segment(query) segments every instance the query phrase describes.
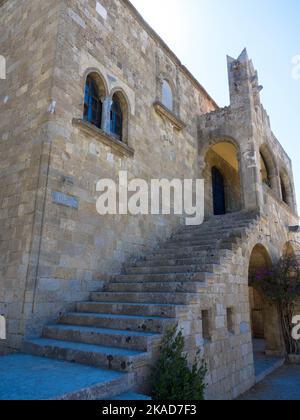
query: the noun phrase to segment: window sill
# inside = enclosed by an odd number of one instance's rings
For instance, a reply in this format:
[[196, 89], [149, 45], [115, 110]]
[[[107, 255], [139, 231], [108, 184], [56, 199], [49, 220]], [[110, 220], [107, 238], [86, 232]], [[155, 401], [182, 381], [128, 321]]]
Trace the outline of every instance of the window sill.
[[168, 119], [175, 129], [179, 131], [186, 127], [186, 124], [177, 117], [174, 113], [169, 110], [160, 102], [155, 102], [153, 105], [155, 110], [159, 116], [160, 115], [163, 119], [164, 118]]
[[77, 127], [81, 130], [86, 134], [101, 142], [107, 146], [111, 147], [113, 151], [123, 156], [129, 157], [133, 157], [135, 153], [133, 149], [126, 144], [109, 135], [102, 130], [96, 127], [88, 122], [81, 119], [73, 119], [72, 122], [73, 126]]

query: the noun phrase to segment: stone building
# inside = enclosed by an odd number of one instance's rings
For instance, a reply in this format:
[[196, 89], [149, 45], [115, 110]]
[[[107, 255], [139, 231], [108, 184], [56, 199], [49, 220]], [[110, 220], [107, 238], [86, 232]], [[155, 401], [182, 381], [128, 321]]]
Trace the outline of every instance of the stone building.
[[[122, 388], [142, 388], [164, 328], [176, 321], [183, 330], [191, 357], [199, 345], [203, 350], [209, 369], [207, 398], [233, 399], [253, 385], [255, 380], [252, 341], [253, 337], [266, 339], [266, 354], [281, 355], [283, 350], [276, 311], [254, 292], [249, 281], [252, 272], [270, 264], [295, 247], [298, 219], [291, 161], [271, 130], [268, 116], [261, 103], [258, 76], [245, 50], [237, 59], [227, 57], [231, 105], [221, 109], [127, 0], [5, 0], [0, 2], [0, 53], [6, 60], [6, 80], [0, 80], [0, 312], [6, 324], [6, 340], [0, 340], [0, 354], [19, 351], [127, 372]], [[205, 222], [199, 227], [184, 227], [182, 218], [175, 215], [133, 215], [100, 216], [96, 211], [97, 183], [102, 178], [117, 179], [120, 171], [127, 171], [130, 178], [153, 179], [205, 179]]]

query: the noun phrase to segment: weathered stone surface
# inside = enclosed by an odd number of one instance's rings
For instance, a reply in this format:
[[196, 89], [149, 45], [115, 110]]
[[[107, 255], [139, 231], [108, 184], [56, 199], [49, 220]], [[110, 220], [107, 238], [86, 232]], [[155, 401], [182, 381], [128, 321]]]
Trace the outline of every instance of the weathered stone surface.
[[[260, 101], [257, 74], [245, 51], [237, 59], [227, 58], [231, 101], [229, 107], [221, 109], [126, 0], [102, 0], [97, 8], [94, 0], [54, 0], [47, 2], [7, 0], [1, 3], [0, 24], [1, 55], [7, 59], [7, 79], [0, 82], [0, 313], [7, 321], [7, 340], [0, 342], [0, 354], [19, 350], [26, 339], [27, 350], [37, 354], [101, 366], [108, 363], [109, 350], [55, 347], [57, 340], [65, 345], [62, 332], [44, 327], [60, 319], [69, 326], [104, 328], [106, 322], [96, 314], [119, 316], [105, 327], [135, 331], [144, 327], [146, 332], [161, 333], [170, 322], [178, 322], [184, 331], [191, 360], [199, 344], [208, 362], [208, 398], [233, 399], [255, 383], [251, 339], [251, 311], [249, 297], [248, 269], [253, 249], [262, 245], [274, 262], [282, 255], [288, 242], [292, 248], [299, 233], [288, 228], [298, 224], [291, 162], [272, 132], [269, 119]], [[106, 178], [117, 179], [120, 170], [126, 170], [131, 178], [206, 179], [205, 196], [206, 221], [201, 227], [180, 229], [182, 219], [176, 216], [99, 216], [96, 209], [98, 179]], [[103, 97], [102, 131], [82, 129], [84, 125], [73, 123], [83, 118], [85, 80], [90, 72], [97, 75]], [[143, 338], [134, 344], [148, 352], [133, 363], [132, 356], [118, 354], [116, 363], [110, 360], [114, 369], [127, 367], [132, 361], [136, 387], [144, 384], [149, 374], [150, 359], [155, 357], [156, 347]], [[122, 92], [124, 116], [123, 145], [111, 135], [109, 123], [111, 96]], [[225, 179], [225, 216], [215, 216], [212, 173], [215, 166]], [[157, 113], [153, 104], [162, 102], [162, 83], [165, 78], [173, 89], [173, 114]], [[277, 326], [270, 309], [269, 352], [281, 352]], [[53, 193], [60, 193], [64, 197], [76, 197], [76, 205], [64, 206], [53, 199]], [[79, 331], [68, 334], [69, 340], [90, 341], [90, 335]], [[209, 340], [205, 337], [203, 311], [208, 314]], [[37, 339], [43, 331], [54, 338], [48, 343]], [[228, 309], [233, 313], [233, 324], [228, 332]], [[115, 345], [113, 333], [107, 340], [108, 345]], [[154, 323], [149, 317], [159, 317]]]

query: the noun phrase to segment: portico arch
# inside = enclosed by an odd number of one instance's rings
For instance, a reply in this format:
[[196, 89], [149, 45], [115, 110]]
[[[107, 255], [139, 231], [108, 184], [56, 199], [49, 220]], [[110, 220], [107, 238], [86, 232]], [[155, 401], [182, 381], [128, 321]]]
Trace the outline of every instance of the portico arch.
[[214, 215], [219, 215], [239, 211], [242, 209], [242, 195], [240, 171], [240, 158], [239, 149], [233, 141], [226, 139], [213, 140], [204, 151], [204, 167], [202, 175], [205, 181], [205, 210], [207, 216]]
[[253, 340], [265, 340], [265, 353], [268, 355], [281, 355], [283, 347], [282, 344], [282, 339], [280, 326], [280, 322], [277, 309], [275, 304], [267, 300], [254, 284], [267, 277], [269, 274], [272, 267], [272, 261], [268, 250], [261, 244], [257, 244], [253, 249], [250, 256], [248, 273], [249, 289], [250, 310], [251, 328]]

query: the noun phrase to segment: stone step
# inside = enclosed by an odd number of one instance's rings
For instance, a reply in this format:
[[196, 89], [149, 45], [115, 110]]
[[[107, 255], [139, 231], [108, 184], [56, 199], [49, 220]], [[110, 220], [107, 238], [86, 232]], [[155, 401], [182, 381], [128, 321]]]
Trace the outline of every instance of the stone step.
[[114, 370], [122, 372], [131, 372], [139, 368], [148, 364], [150, 359], [150, 353], [141, 352], [132, 350], [117, 348], [113, 348], [82, 343], [57, 340], [43, 338], [27, 340], [24, 345], [25, 351], [28, 353], [52, 359], [62, 360], [80, 364], [93, 366], [99, 368]]
[[150, 350], [155, 341], [158, 342], [161, 340], [161, 335], [152, 333], [127, 331], [125, 330], [117, 330], [105, 328], [98, 328], [78, 326], [64, 325], [57, 324], [59, 325], [47, 326], [45, 327], [43, 333], [43, 338], [48, 338], [56, 340], [60, 340], [88, 344], [99, 345], [107, 347], [113, 347], [134, 350], [145, 352]]
[[110, 302], [122, 302], [145, 303], [173, 304], [197, 304], [200, 298], [200, 294], [193, 293], [180, 293], [146, 292], [142, 293], [110, 292], [95, 292], [91, 294], [91, 300], [95, 302], [99, 301], [101, 302], [105, 301]]
[[147, 282], [137, 283], [132, 281], [127, 283], [125, 282], [118, 283], [116, 282], [107, 283], [103, 290], [103, 291], [114, 292], [126, 292], [128, 293], [133, 292], [137, 293], [150, 292], [165, 292], [169, 293], [172, 292], [193, 293], [197, 293], [205, 286], [205, 282], [158, 282], [160, 281], [152, 282]]
[[236, 240], [244, 238], [245, 232], [243, 232], [238, 234], [234, 233], [230, 233], [225, 237], [221, 237], [221, 235], [218, 239], [210, 240], [206, 240], [194, 238], [187, 240], [174, 240], [170, 241], [165, 244], [164, 249], [169, 248], [173, 248], [189, 246], [208, 246], [206, 247], [216, 246], [221, 243], [232, 240]]
[[209, 252], [205, 251], [203, 253], [193, 254], [193, 256], [189, 253], [183, 253], [174, 259], [174, 253], [169, 255], [165, 253], [163, 257], [158, 252], [141, 260], [135, 263], [132, 267], [160, 266], [181, 265], [211, 264], [220, 264], [221, 260], [229, 258], [232, 258], [232, 252], [228, 250], [214, 250]]
[[214, 244], [214, 246], [206, 245], [192, 245], [187, 246], [183, 245], [175, 247], [165, 247], [156, 252], [163, 257], [167, 253], [168, 257], [175, 258], [178, 256], [183, 254], [193, 256], [196, 254], [203, 252], [204, 253], [212, 252], [216, 252], [216, 250], [232, 250], [235, 245], [232, 241], [226, 241], [219, 244]]
[[199, 239], [200, 240], [195, 239], [185, 240], [172, 240], [168, 242], [165, 243], [163, 249], [176, 249], [182, 247], [203, 247], [201, 246], [210, 247], [214, 247], [223, 238], [219, 238], [214, 240], [208, 240], [210, 241]]
[[177, 232], [180, 233], [192, 233], [190, 232], [200, 233], [202, 232], [207, 233], [211, 232], [214, 233], [219, 230], [225, 232], [231, 229], [237, 229], [250, 228], [255, 225], [259, 221], [256, 219], [252, 219], [238, 220], [228, 219], [226, 220], [220, 220], [208, 221], [199, 226], [186, 226], [182, 229]]
[[77, 311], [81, 312], [92, 313], [97, 313], [102, 314], [104, 313], [125, 315], [157, 317], [164, 317], [172, 319], [178, 316], [184, 315], [188, 312], [188, 308], [184, 305], [174, 304], [141, 303], [125, 302], [94, 302], [90, 301], [86, 302], [77, 303], [76, 307]]
[[158, 333], [163, 333], [168, 326], [174, 325], [175, 321], [169, 318], [157, 317], [137, 316], [114, 314], [109, 313], [105, 314], [74, 312], [76, 313], [69, 313], [61, 317], [60, 322], [63, 324], [68, 325], [89, 326], [99, 328], [107, 328], [130, 331], [138, 331]]
[[220, 265], [214, 264], [200, 264], [196, 265], [176, 265], [166, 266], [168, 265], [163, 266], [139, 267], [135, 267], [127, 268], [125, 275], [128, 274], [130, 275], [135, 274], [167, 274], [180, 273], [184, 274], [204, 272], [214, 272], [219, 269]]
[[197, 281], [202, 282], [206, 279], [205, 275], [205, 271], [201, 272], [183, 273], [152, 273], [146, 274], [125, 274], [117, 275], [113, 276], [113, 281], [118, 283], [123, 282], [127, 282], [125, 283], [132, 282], [136, 283], [143, 282], [174, 282]]
[[219, 264], [222, 257], [217, 255], [218, 256], [212, 256], [207, 255], [197, 258], [178, 258], [174, 259], [170, 258], [164, 258], [158, 257], [152, 258], [148, 258], [145, 260], [137, 262], [132, 268], [143, 267], [155, 267], [162, 266], [160, 267], [167, 266], [186, 266], [204, 264]]
[[217, 241], [221, 239], [225, 239], [231, 235], [239, 235], [248, 230], [247, 226], [239, 229], [235, 229], [221, 230], [216, 230], [215, 233], [210, 231], [204, 232], [188, 232], [190, 233], [185, 232], [179, 233], [174, 235], [167, 243], [174, 241], [174, 242], [181, 241], [200, 241], [206, 243]]

